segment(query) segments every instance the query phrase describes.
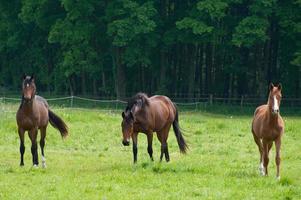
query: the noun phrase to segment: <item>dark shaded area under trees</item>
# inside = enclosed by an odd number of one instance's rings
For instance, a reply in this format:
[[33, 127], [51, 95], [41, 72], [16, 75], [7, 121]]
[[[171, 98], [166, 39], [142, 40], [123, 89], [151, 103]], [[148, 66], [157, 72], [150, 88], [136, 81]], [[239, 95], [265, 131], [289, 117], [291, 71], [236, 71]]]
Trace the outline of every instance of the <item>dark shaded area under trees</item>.
[[243, 95], [264, 96], [269, 82], [282, 82], [287, 96], [301, 97], [301, 44], [300, 40], [301, 30], [301, 0], [278, 1], [274, 0], [158, 0], [106, 0], [102, 1], [96, 0], [79, 1], [75, 0], [0, 0], [0, 82], [2, 90], [18, 91], [20, 87], [20, 78], [23, 73], [35, 73], [39, 90], [51, 94], [65, 94], [124, 97], [142, 91], [152, 94], [158, 93], [178, 97], [188, 98], [211, 94], [227, 97], [234, 97]]

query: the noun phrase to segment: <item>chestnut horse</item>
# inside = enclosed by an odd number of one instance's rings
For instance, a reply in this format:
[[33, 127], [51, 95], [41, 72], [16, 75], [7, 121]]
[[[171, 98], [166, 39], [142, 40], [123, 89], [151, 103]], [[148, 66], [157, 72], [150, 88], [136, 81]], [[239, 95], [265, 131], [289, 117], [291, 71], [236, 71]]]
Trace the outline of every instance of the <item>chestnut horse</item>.
[[52, 126], [60, 131], [62, 137], [66, 137], [68, 134], [68, 128], [61, 118], [59, 117], [50, 110], [47, 101], [43, 98], [37, 95], [36, 94], [36, 88], [34, 78], [33, 76], [25, 76], [25, 74], [23, 78], [22, 89], [22, 97], [21, 104], [17, 112], [16, 117], [18, 127], [18, 131], [20, 140], [20, 151], [21, 157], [20, 166], [24, 166], [23, 156], [25, 151], [24, 138], [24, 134], [27, 130], [32, 144], [31, 149], [33, 165], [34, 167], [38, 167], [38, 160], [37, 141], [38, 129], [40, 129], [41, 136], [40, 143], [42, 158], [42, 167], [46, 167], [46, 160], [44, 154], [44, 150], [46, 133], [46, 129], [49, 121]]
[[276, 157], [275, 159], [277, 167], [277, 176], [278, 181], [280, 178], [280, 158], [281, 138], [284, 132], [284, 123], [282, 117], [280, 116], [279, 109], [282, 96], [281, 91], [282, 87], [281, 84], [275, 86], [271, 83], [269, 87], [269, 95], [267, 104], [259, 106], [255, 111], [253, 120], [252, 125], [252, 131], [254, 139], [258, 147], [260, 154], [260, 163], [259, 170], [262, 175], [268, 175], [268, 169], [267, 169], [269, 161], [269, 153], [274, 141], [276, 148]]
[[137, 161], [137, 136], [139, 132], [145, 133], [147, 136], [148, 145], [147, 150], [150, 157], [153, 162], [153, 153], [152, 146], [153, 136], [153, 132], [156, 132], [159, 140], [161, 144], [161, 153], [160, 160], [161, 162], [164, 154], [167, 162], [171, 159], [169, 157], [168, 146], [167, 141], [170, 128], [172, 123], [174, 131], [181, 153], [185, 153], [188, 147], [186, 143], [180, 130], [178, 119], [178, 112], [175, 106], [169, 98], [165, 96], [161, 96], [157, 95], [149, 98], [146, 94], [142, 93], [138, 93], [129, 101], [125, 110], [122, 114], [123, 120], [121, 126], [122, 126], [123, 138], [122, 142], [124, 146], [128, 146], [130, 142], [130, 138], [132, 138], [133, 144], [133, 149], [134, 163], [138, 162]]

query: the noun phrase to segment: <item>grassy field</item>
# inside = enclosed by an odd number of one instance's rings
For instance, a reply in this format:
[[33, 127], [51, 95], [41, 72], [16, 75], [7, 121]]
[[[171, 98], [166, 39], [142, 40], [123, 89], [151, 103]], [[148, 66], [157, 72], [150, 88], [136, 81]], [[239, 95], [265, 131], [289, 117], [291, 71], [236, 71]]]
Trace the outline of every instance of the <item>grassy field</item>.
[[124, 199], [301, 199], [301, 150], [300, 139], [301, 117], [295, 116], [287, 116], [283, 113], [286, 124], [286, 129], [282, 145], [281, 181], [276, 181], [275, 175], [276, 171], [274, 159], [275, 151], [274, 146], [270, 156], [269, 177], [261, 177], [258, 172], [258, 151], [250, 131], [250, 125], [252, 114], [237, 115], [187, 112], [180, 112], [180, 124], [184, 130], [190, 149], [187, 155], [180, 155], [174, 134], [171, 129], [169, 140], [170, 163], [159, 162], [160, 148], [158, 140], [154, 136], [154, 162], [150, 162], [146, 148], [146, 135], [140, 134], [138, 140], [138, 162], [135, 166], [132, 161], [132, 147], [123, 147], [121, 143], [121, 117], [120, 113], [88, 109], [54, 109], [67, 123], [70, 128], [70, 135], [66, 140], [62, 140], [59, 133], [49, 125], [45, 150], [47, 162], [47, 169], [37, 168], [32, 168], [30, 148], [30, 140], [26, 135], [25, 167], [19, 167], [19, 141], [16, 129], [15, 115], [16, 105], [6, 109], [12, 112], [0, 112], [0, 199]]

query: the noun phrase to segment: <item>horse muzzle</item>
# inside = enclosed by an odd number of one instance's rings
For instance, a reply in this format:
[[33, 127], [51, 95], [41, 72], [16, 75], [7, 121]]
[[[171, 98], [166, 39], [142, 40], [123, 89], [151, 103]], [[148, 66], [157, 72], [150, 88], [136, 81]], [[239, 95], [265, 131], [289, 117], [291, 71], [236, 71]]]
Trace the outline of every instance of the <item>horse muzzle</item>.
[[130, 144], [129, 140], [123, 140], [122, 143], [124, 146], [129, 146]]
[[275, 115], [279, 113], [279, 109], [272, 109], [272, 113], [275, 114]]
[[27, 102], [31, 102], [32, 98], [31, 96], [24, 96], [23, 99]]

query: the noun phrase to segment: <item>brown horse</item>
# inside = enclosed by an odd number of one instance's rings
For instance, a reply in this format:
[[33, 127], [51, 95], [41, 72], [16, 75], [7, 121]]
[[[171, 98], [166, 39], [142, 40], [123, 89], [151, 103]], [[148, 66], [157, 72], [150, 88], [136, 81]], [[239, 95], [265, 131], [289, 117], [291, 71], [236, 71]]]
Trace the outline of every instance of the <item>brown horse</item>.
[[257, 145], [260, 153], [260, 164], [259, 169], [262, 175], [268, 175], [268, 169], [267, 169], [269, 161], [269, 153], [274, 141], [276, 148], [276, 157], [275, 159], [277, 167], [277, 179], [280, 180], [280, 158], [281, 138], [284, 132], [284, 123], [281, 116], [280, 117], [279, 108], [282, 96], [281, 91], [282, 87], [281, 84], [275, 86], [271, 83], [269, 87], [269, 94], [268, 101], [266, 105], [259, 106], [255, 111], [253, 120], [252, 125], [252, 131], [254, 139]]
[[139, 132], [145, 133], [147, 135], [148, 145], [147, 150], [150, 157], [153, 162], [153, 152], [152, 148], [153, 132], [156, 132], [159, 140], [161, 144], [161, 152], [160, 161], [162, 161], [163, 155], [165, 153], [165, 158], [168, 163], [169, 159], [168, 146], [167, 142], [169, 131], [172, 123], [177, 140], [181, 153], [186, 153], [187, 145], [180, 130], [178, 119], [178, 112], [175, 106], [169, 98], [165, 96], [160, 96], [156, 95], [149, 98], [146, 94], [142, 93], [138, 93], [129, 101], [125, 111], [122, 114], [123, 120], [121, 125], [123, 134], [123, 145], [128, 146], [130, 142], [130, 138], [132, 138], [133, 144], [133, 148], [134, 164], [137, 160], [137, 136]]
[[46, 133], [46, 129], [49, 122], [54, 127], [60, 131], [62, 137], [66, 137], [68, 134], [68, 128], [61, 118], [60, 118], [50, 110], [47, 101], [43, 98], [37, 95], [36, 94], [36, 88], [33, 76], [25, 76], [25, 74], [23, 78], [22, 89], [22, 99], [21, 104], [17, 112], [16, 117], [18, 127], [18, 131], [20, 140], [20, 151], [21, 157], [20, 166], [24, 166], [23, 156], [25, 151], [24, 138], [24, 134], [27, 130], [32, 144], [31, 149], [33, 164], [34, 167], [37, 167], [39, 162], [38, 162], [37, 139], [38, 129], [40, 129], [41, 136], [40, 143], [42, 158], [42, 167], [46, 167], [46, 160], [44, 156], [44, 150]]

